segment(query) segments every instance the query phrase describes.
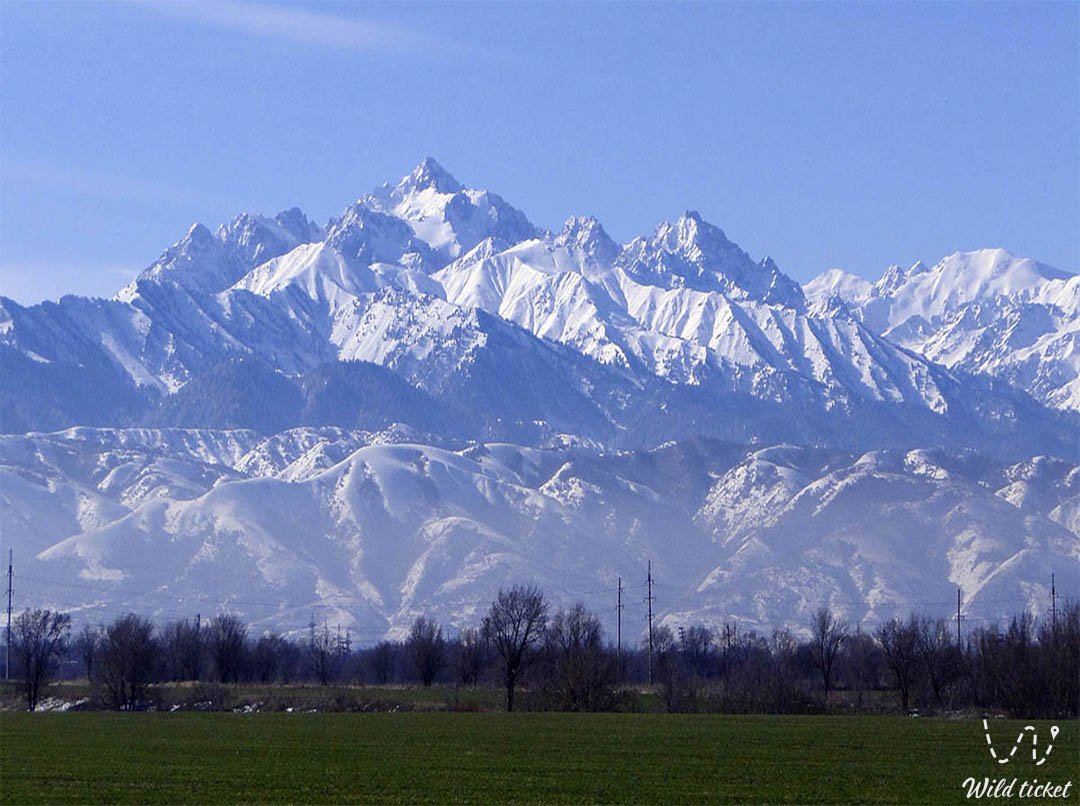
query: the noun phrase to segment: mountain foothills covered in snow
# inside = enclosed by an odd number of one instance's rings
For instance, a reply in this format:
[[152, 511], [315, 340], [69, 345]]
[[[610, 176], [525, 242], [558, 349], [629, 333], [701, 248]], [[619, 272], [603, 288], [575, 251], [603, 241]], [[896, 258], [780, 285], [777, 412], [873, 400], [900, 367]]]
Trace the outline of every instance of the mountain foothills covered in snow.
[[295, 208], [272, 217], [244, 214], [214, 231], [198, 224], [111, 300], [68, 297], [27, 307], [0, 296], [0, 524], [4, 546], [14, 550], [26, 604], [61, 606], [94, 621], [131, 608], [162, 618], [231, 611], [267, 627], [297, 630], [314, 618], [352, 628], [363, 641], [401, 632], [421, 613], [461, 628], [474, 623], [501, 585], [533, 580], [560, 604], [579, 599], [610, 621], [617, 578], [633, 589], [652, 558], [659, 613], [671, 624], [732, 621], [761, 630], [805, 627], [811, 612], [825, 603], [849, 619], [873, 623], [910, 610], [947, 615], [961, 587], [972, 620], [1047, 609], [1051, 572], [1065, 596], [1080, 592], [1080, 278], [997, 249], [951, 255], [933, 267], [891, 268], [875, 283], [832, 269], [801, 288], [770, 259], [756, 261], [693, 211], [623, 245], [613, 241], [594, 218], [573, 217], [557, 233], [540, 229], [497, 194], [466, 188], [430, 158], [401, 181], [365, 195], [322, 228]]

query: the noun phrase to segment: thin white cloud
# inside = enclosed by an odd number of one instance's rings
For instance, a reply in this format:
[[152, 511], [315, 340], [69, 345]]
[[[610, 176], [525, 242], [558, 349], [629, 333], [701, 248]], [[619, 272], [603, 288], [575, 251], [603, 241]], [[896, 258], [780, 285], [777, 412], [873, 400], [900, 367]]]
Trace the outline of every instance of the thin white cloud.
[[150, 5], [146, 7], [195, 22], [254, 37], [336, 49], [367, 52], [414, 50], [420, 48], [430, 51], [440, 43], [435, 38], [389, 23], [367, 21], [354, 17], [297, 7], [251, 2], [206, 3], [202, 2], [171, 2]]

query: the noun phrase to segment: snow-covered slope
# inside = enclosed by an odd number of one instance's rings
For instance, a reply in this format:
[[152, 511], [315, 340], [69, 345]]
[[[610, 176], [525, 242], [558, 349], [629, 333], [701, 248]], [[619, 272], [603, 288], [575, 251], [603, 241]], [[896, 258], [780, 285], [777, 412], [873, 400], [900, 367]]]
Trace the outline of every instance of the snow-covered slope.
[[829, 272], [806, 285], [807, 296], [821, 306], [833, 295], [841, 297], [871, 330], [946, 367], [997, 377], [1025, 390], [1044, 403], [1058, 409], [1080, 411], [1080, 277], [1028, 259], [1017, 258], [1000, 248], [952, 254], [932, 268], [919, 262], [906, 271], [894, 265], [872, 286]]
[[790, 399], [792, 387], [805, 386], [826, 407], [847, 405], [853, 399], [904, 403], [942, 413], [949, 406], [927, 362], [896, 349], [848, 316], [807, 316], [802, 291], [769, 261], [759, 266], [693, 213], [672, 224], [663, 224], [651, 239], [635, 241], [610, 265], [594, 256], [612, 254], [606, 234], [596, 225], [587, 233], [574, 232], [580, 223], [572, 219], [558, 238], [534, 239], [497, 252], [488, 241], [436, 274], [448, 300], [462, 306], [484, 308], [545, 338], [567, 344], [602, 364], [644, 371], [680, 384], [714, 383], [734, 392]]
[[855, 304], [859, 304], [865, 301], [872, 293], [875, 285], [861, 277], [833, 267], [819, 275], [803, 286], [804, 295], [808, 301], [827, 309], [827, 304], [831, 298], [837, 297], [844, 301]]
[[1077, 591], [1080, 538], [1052, 516], [1078, 505], [1078, 466], [1037, 458], [1015, 467], [931, 451], [852, 453], [784, 446], [750, 449], [712, 441], [674, 444], [648, 452], [605, 454], [582, 448], [539, 450], [501, 443], [441, 448], [399, 441], [408, 436], [305, 428], [264, 439], [250, 432], [75, 430], [56, 434], [0, 437], [0, 466], [5, 543], [16, 550], [24, 594], [95, 621], [131, 607], [165, 618], [230, 610], [263, 626], [299, 629], [312, 617], [351, 626], [364, 642], [401, 632], [422, 612], [458, 627], [473, 625], [500, 585], [534, 580], [560, 604], [580, 599], [607, 616], [617, 576], [634, 586], [652, 558], [660, 617], [670, 622], [737, 620], [747, 627], [804, 629], [811, 611], [825, 602], [847, 617], [871, 623], [911, 608], [939, 616], [950, 612], [957, 585], [964, 589], [966, 615], [990, 620], [1028, 607], [1042, 613], [1051, 570], [1061, 591]]
[[[994, 619], [1011, 608], [1044, 612], [1050, 574], [1064, 568], [1070, 587], [1075, 586], [1080, 537], [1049, 518], [1050, 509], [1016, 507], [989, 491], [1016, 470], [974, 466], [934, 451], [874, 452], [836, 462], [835, 456], [808, 458], [804, 449], [775, 448], [757, 452], [715, 483], [698, 518], [729, 551], [699, 589], [703, 592], [729, 590], [723, 607], [754, 612], [765, 624], [777, 619], [787, 609], [805, 610], [805, 601], [816, 599], [849, 613], [873, 623], [892, 616], [898, 602], [908, 602], [911, 609], [943, 614], [960, 587], [974, 617]], [[1074, 482], [1066, 491], [1047, 478], [1038, 488], [1049, 499], [1075, 500], [1078, 491]]]

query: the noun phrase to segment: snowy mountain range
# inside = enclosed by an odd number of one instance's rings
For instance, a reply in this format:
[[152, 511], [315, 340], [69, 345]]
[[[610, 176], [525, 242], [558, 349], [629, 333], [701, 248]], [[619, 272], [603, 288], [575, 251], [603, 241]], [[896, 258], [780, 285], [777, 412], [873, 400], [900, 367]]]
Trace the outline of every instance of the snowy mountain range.
[[950, 255], [930, 269], [920, 262], [905, 270], [892, 265], [875, 284], [834, 269], [810, 281], [805, 290], [808, 298], [826, 307], [834, 298], [846, 303], [856, 317], [872, 331], [951, 369], [996, 376], [1028, 392], [1038, 400], [1056, 409], [1079, 411], [1080, 403], [1080, 277], [1028, 259], [1017, 258], [1000, 248]]
[[617, 576], [634, 581], [650, 556], [668, 595], [659, 610], [668, 621], [736, 619], [757, 627], [800, 626], [821, 603], [871, 622], [920, 604], [933, 611], [963, 587], [971, 617], [992, 618], [1027, 607], [1042, 611], [1050, 572], [1076, 592], [1080, 552], [1080, 362], [1077, 276], [994, 250], [952, 255], [933, 268], [889, 269], [876, 284], [833, 269], [802, 288], [768, 258], [757, 262], [694, 211], [620, 246], [591, 217], [571, 217], [558, 233], [543, 230], [495, 193], [467, 188], [430, 158], [402, 180], [364, 196], [322, 227], [294, 208], [272, 218], [245, 213], [215, 231], [198, 224], [111, 300], [70, 297], [26, 307], [0, 297], [0, 527], [38, 599], [96, 617], [131, 607], [168, 617], [230, 608], [261, 624], [300, 628], [313, 611], [370, 636], [399, 632], [421, 611], [464, 627], [505, 583], [532, 578], [560, 601], [582, 598], [601, 611]]
[[[5, 541], [16, 548], [19, 588], [95, 622], [132, 608], [164, 619], [227, 611], [241, 612], [259, 626], [300, 630], [311, 618], [350, 627], [363, 641], [404, 632], [418, 614], [428, 614], [458, 628], [475, 624], [500, 585], [512, 580], [533, 580], [559, 603], [582, 599], [609, 623], [619, 576], [637, 603], [646, 560], [652, 558], [660, 615], [671, 623], [732, 621], [767, 632], [780, 624], [802, 629], [821, 604], [869, 624], [913, 608], [941, 616], [954, 608], [957, 585], [965, 591], [965, 615], [993, 620], [1029, 607], [1045, 611], [1050, 574], [1056, 572], [1059, 593], [1074, 591], [1080, 552], [1080, 465], [1044, 457], [1011, 464], [930, 450], [853, 452], [782, 445], [755, 449], [711, 440], [691, 440], [646, 451], [611, 453], [588, 447], [532, 448], [502, 443], [450, 443], [394, 428], [379, 433], [303, 428], [266, 436], [250, 431], [223, 431], [78, 428], [61, 433], [0, 436], [0, 465]], [[644, 624], [632, 606], [625, 625], [631, 635]]]

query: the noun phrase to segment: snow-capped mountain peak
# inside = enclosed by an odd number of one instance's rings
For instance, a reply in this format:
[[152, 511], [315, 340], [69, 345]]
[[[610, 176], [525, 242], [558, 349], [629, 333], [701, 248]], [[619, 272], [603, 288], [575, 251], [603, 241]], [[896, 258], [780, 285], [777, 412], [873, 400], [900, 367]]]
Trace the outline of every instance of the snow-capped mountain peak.
[[[138, 386], [173, 392], [227, 358], [256, 356], [281, 372], [302, 373], [326, 361], [357, 359], [421, 367], [445, 333], [432, 340], [396, 307], [427, 318], [435, 310], [486, 311], [538, 338], [570, 348], [557, 361], [573, 356], [619, 371], [640, 387], [656, 379], [763, 399], [782, 405], [799, 398], [827, 412], [900, 401], [938, 413], [962, 409], [948, 378], [922, 358], [897, 350], [891, 341], [952, 366], [971, 345], [960, 337], [974, 321], [992, 324], [995, 334], [978, 347], [981, 372], [994, 363], [1003, 343], [1016, 355], [1029, 349], [1035, 325], [1066, 336], [1047, 353], [1065, 373], [1034, 373], [1021, 387], [1073, 399], [1076, 376], [1075, 326], [1058, 327], [1056, 316], [1075, 319], [1076, 288], [1057, 278], [1064, 274], [998, 250], [952, 255], [931, 269], [919, 263], [905, 271], [894, 266], [876, 286], [835, 271], [810, 284], [811, 296], [830, 299], [808, 310], [803, 292], [769, 257], [757, 262], [694, 210], [619, 249], [594, 217], [571, 217], [557, 235], [540, 232], [496, 194], [465, 188], [430, 158], [403, 180], [350, 206], [323, 236], [298, 209], [270, 217], [242, 214], [214, 234], [196, 225], [120, 296], [135, 309], [64, 309], [67, 320], [33, 329], [31, 319], [54, 317], [53, 311], [13, 311], [7, 342], [32, 362], [72, 361], [86, 367], [99, 360], [118, 368]], [[1026, 293], [1023, 304], [1032, 304], [1035, 286], [1054, 291], [1052, 312], [1037, 321], [1017, 310], [1010, 319], [988, 310], [954, 310], [989, 294]], [[384, 330], [376, 315], [398, 323], [408, 335], [390, 352], [377, 342]], [[74, 339], [62, 350], [42, 334], [73, 327], [85, 328], [90, 342]], [[934, 339], [947, 314], [959, 317], [948, 339]], [[611, 408], [611, 426], [623, 416]]]
[[844, 271], [838, 268], [832, 268], [819, 275], [805, 285], [803, 289], [808, 301], [817, 304], [826, 303], [830, 298], [837, 297], [847, 303], [859, 303], [869, 298], [874, 289], [874, 284], [861, 277]]
[[668, 288], [684, 287], [706, 292], [719, 291], [734, 299], [754, 300], [799, 309], [804, 308], [805, 300], [799, 285], [785, 275], [771, 262], [759, 264], [728, 238], [720, 228], [707, 222], [695, 211], [688, 211], [674, 222], [662, 222], [650, 238], [635, 238], [624, 250], [616, 262], [632, 279], [643, 284]]
[[1016, 257], [1004, 249], [994, 248], [952, 253], [931, 268], [919, 261], [905, 271], [894, 265], [889, 267], [875, 285], [870, 299], [850, 301], [868, 301], [866, 321], [870, 326], [883, 331], [899, 326], [914, 317], [932, 323], [970, 303], [1009, 298], [1015, 301], [1028, 300], [1037, 295], [1050, 282], [1068, 280], [1070, 274], [1030, 259]]
[[[991, 295], [1006, 296], [1028, 292], [1049, 281], [1067, 279], [1073, 275], [1027, 258], [1018, 258], [1003, 248], [992, 248], [965, 252], [956, 252], [945, 258], [931, 269], [925, 271], [926, 276], [933, 279], [934, 295], [947, 304], [960, 304]], [[915, 273], [914, 268], [907, 273], [910, 280], [922, 275], [921, 271]]]
[[216, 237], [247, 266], [252, 267], [279, 256], [302, 244], [321, 239], [323, 234], [318, 226], [309, 220], [300, 209], [295, 207], [278, 214], [272, 218], [252, 213], [243, 213], [228, 223], [220, 226]]
[[465, 187], [434, 159], [428, 158], [395, 187], [385, 185], [360, 200], [359, 204], [400, 219], [409, 225], [417, 237], [442, 256], [444, 263], [462, 256], [486, 238], [495, 238], [505, 246], [535, 237], [540, 234], [523, 213], [494, 193]]
[[183, 238], [170, 247], [132, 282], [117, 294], [118, 301], [129, 302], [139, 296], [139, 285], [169, 283], [191, 292], [206, 294], [218, 293], [230, 287], [256, 266], [290, 251], [300, 245], [322, 239], [324, 233], [296, 207], [278, 214], [272, 218], [254, 213], [243, 213], [218, 227], [216, 234], [201, 223], [192, 224]]
[[290, 233], [301, 243], [316, 240], [324, 234], [321, 228], [307, 217], [299, 207], [293, 207], [276, 214], [273, 221]]
[[122, 290], [116, 297], [122, 301], [129, 301], [137, 295], [139, 282], [169, 282], [188, 290], [207, 293], [220, 291], [236, 282], [245, 272], [245, 266], [235, 255], [231, 254], [206, 226], [196, 222], [188, 230], [184, 237], [170, 247], [134, 281]]
[[338, 251], [348, 260], [364, 267], [376, 262], [395, 263], [419, 270], [432, 270], [438, 262], [429, 245], [416, 236], [412, 228], [398, 217], [373, 209], [362, 201], [348, 207], [340, 218], [328, 230], [326, 242]]
[[919, 261], [906, 270], [897, 265], [890, 266], [874, 285], [836, 270], [821, 275], [806, 286], [807, 297], [820, 306], [829, 295], [841, 297], [868, 329], [950, 368], [1002, 378], [1054, 408], [1080, 410], [1080, 277], [1027, 258], [1018, 258], [1003, 248], [952, 253], [931, 267]]
[[454, 194], [466, 188], [438, 162], [433, 157], [427, 157], [408, 175], [399, 182], [397, 189], [402, 197], [428, 189], [432, 189], [441, 194]]
[[185, 246], [191, 246], [195, 248], [208, 248], [214, 237], [213, 233], [205, 225], [200, 222], [193, 222], [188, 229], [184, 238], [176, 245]]
[[561, 231], [554, 239], [554, 246], [576, 250], [599, 265], [610, 266], [619, 255], [621, 248], [608, 234], [596, 218], [589, 216], [572, 216], [565, 221]]

